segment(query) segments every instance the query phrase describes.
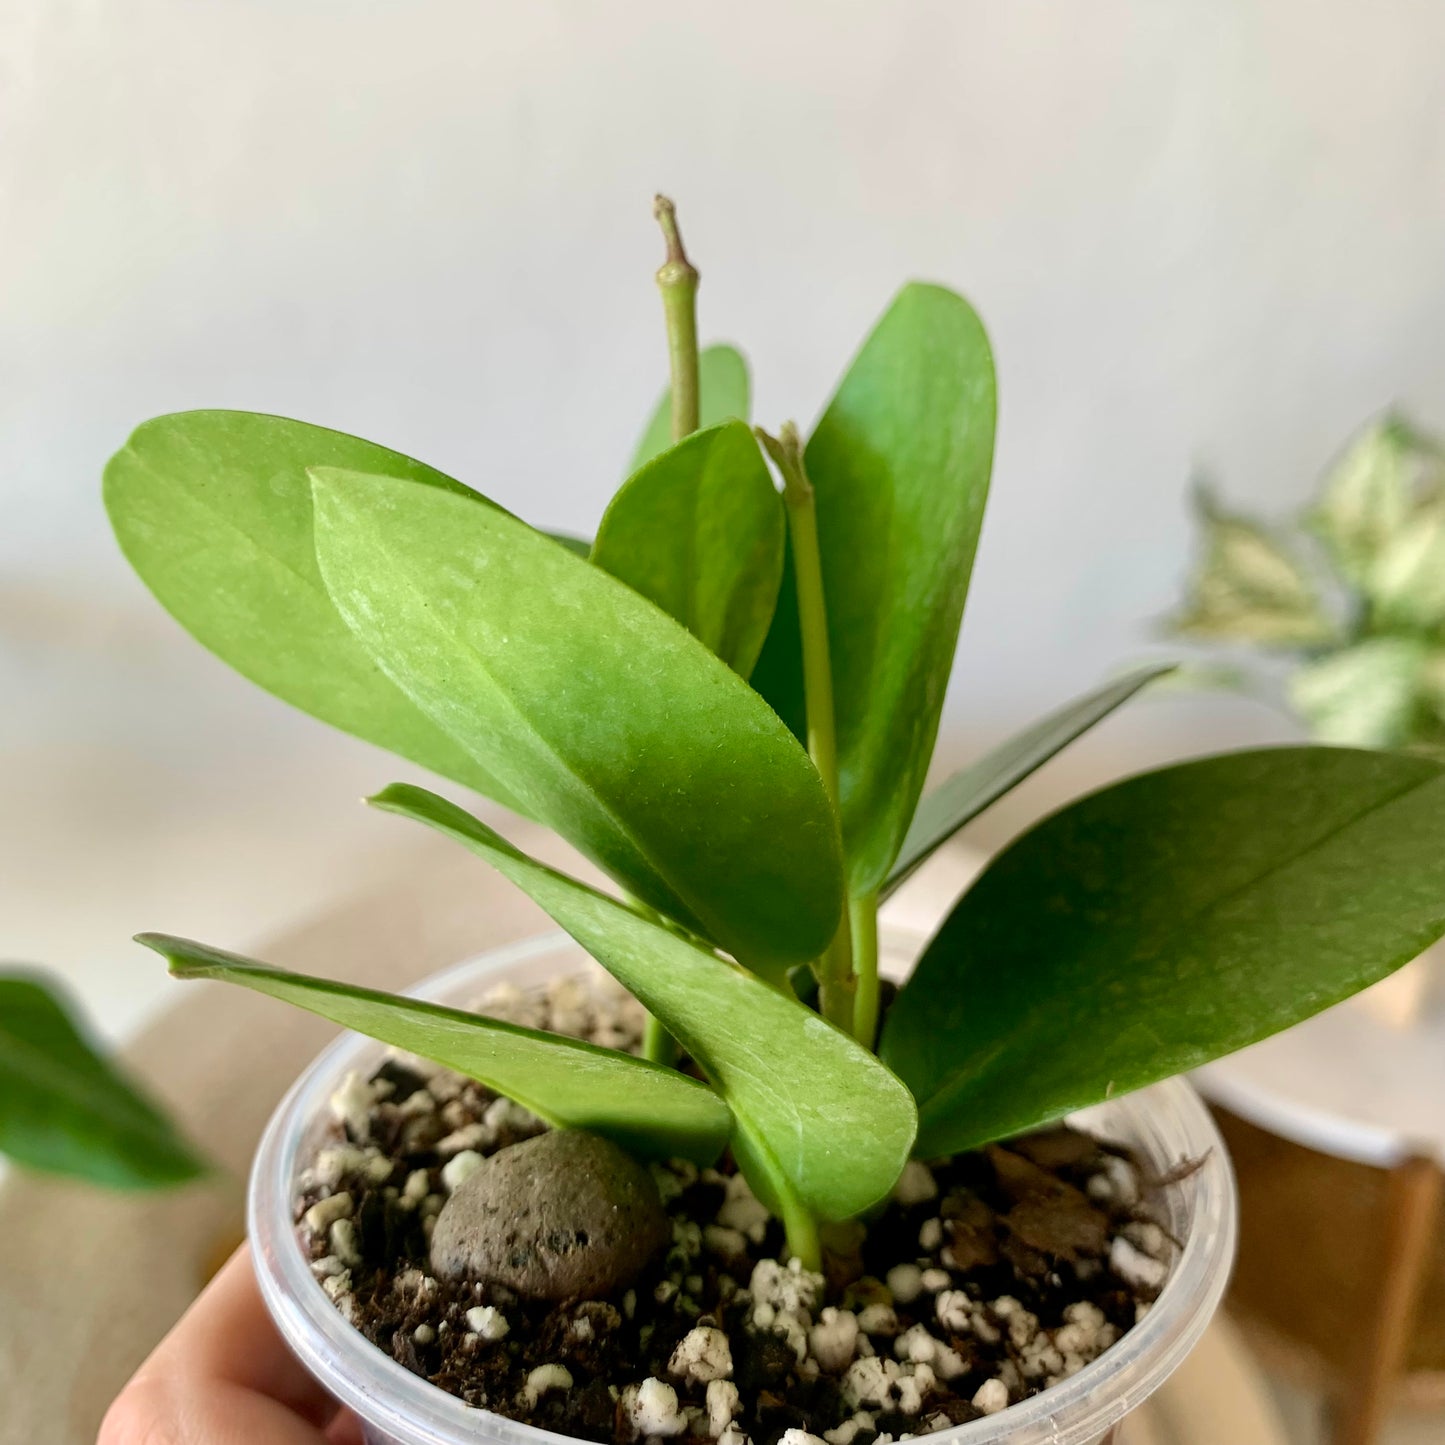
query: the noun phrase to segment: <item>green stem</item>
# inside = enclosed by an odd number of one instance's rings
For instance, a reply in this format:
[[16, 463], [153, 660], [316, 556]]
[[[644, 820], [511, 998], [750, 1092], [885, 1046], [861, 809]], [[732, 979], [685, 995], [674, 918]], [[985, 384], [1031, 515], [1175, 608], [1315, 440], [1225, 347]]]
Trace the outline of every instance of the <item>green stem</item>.
[[642, 1045], [642, 1057], [667, 1067], [676, 1066], [678, 1055], [678, 1047], [674, 1038], [656, 1016], [646, 1012]]
[[879, 1002], [877, 892], [850, 898], [850, 920], [857, 987], [854, 1009], [853, 1033], [858, 1042], [871, 1051], [875, 1046], [878, 1024]]
[[783, 1219], [786, 1235], [787, 1248], [790, 1254], [798, 1259], [804, 1269], [819, 1273], [822, 1268], [822, 1248], [817, 1223], [809, 1211], [789, 1195], [785, 1194], [782, 1201]]
[[[838, 810], [839, 786], [835, 716], [826, 608], [813, 488], [806, 475], [801, 442], [794, 424], [786, 423], [776, 439], [760, 429], [758, 434], [781, 474], [793, 556], [801, 640], [808, 750], [834, 806]], [[849, 1033], [854, 1029], [854, 979], [849, 917], [845, 912], [833, 941], [817, 964], [821, 1013]]]
[[674, 203], [660, 194], [654, 201], [654, 214], [662, 229], [667, 247], [666, 260], [656, 275], [663, 302], [668, 338], [671, 385], [672, 441], [678, 442], [698, 429], [700, 409], [699, 386], [699, 361], [696, 316], [696, 296], [700, 275], [687, 258], [678, 229]]

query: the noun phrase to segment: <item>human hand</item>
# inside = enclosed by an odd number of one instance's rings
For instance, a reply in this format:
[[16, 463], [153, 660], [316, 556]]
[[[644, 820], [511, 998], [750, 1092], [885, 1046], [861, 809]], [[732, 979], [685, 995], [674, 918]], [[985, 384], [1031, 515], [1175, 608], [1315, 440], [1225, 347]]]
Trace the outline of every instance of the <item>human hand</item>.
[[96, 1445], [363, 1445], [360, 1424], [352, 1414], [340, 1410], [294, 1359], [276, 1331], [257, 1290], [248, 1247], [243, 1244], [109, 1407]]

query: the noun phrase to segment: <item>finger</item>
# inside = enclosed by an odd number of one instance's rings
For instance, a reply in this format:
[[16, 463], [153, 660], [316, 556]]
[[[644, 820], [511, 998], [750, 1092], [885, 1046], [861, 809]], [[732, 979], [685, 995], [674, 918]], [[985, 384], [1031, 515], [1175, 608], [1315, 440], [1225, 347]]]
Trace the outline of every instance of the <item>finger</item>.
[[102, 1425], [97, 1445], [339, 1445], [282, 1403], [232, 1383], [157, 1374], [134, 1379], [113, 1405]]
[[[138, 1373], [138, 1379], [157, 1378], [174, 1382], [190, 1382], [210, 1388], [231, 1387], [274, 1402], [317, 1428], [328, 1424], [336, 1414], [337, 1406], [292, 1355], [276, 1330], [258, 1291], [248, 1247], [243, 1243]], [[193, 1438], [209, 1442], [210, 1436], [198, 1435]]]

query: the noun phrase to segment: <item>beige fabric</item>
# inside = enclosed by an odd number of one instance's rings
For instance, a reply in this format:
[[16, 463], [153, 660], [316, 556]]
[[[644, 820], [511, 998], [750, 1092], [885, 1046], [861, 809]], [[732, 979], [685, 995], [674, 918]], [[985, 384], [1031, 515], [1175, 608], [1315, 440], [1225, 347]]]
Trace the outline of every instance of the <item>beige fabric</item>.
[[[217, 985], [177, 985], [177, 1002], [129, 1051], [132, 1063], [196, 1138], [208, 1140], [227, 1173], [210, 1184], [163, 1196], [124, 1198], [76, 1186], [12, 1177], [0, 1196], [0, 1445], [90, 1445], [105, 1407], [128, 1375], [193, 1297], [219, 1247], [240, 1231], [244, 1173], [265, 1120], [287, 1085], [336, 1030], [324, 1022], [256, 995]], [[428, 839], [400, 859], [392, 885], [351, 900], [310, 924], [255, 951], [278, 964], [377, 986], [401, 987], [473, 954], [551, 927], [539, 911], [475, 860], [439, 840]], [[1139, 1445], [1283, 1445], [1253, 1371], [1226, 1330], [1216, 1330], [1136, 1426]], [[517, 842], [558, 860], [563, 849], [517, 830]], [[935, 902], [936, 875], [913, 889], [914, 909]]]

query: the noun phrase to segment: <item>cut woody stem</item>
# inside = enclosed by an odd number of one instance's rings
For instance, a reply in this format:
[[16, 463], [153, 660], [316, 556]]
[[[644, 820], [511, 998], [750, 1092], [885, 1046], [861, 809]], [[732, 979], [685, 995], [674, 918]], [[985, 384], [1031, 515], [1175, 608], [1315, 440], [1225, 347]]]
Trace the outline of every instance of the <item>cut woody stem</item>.
[[[808, 749], [836, 811], [840, 796], [834, 706], [825, 600], [813, 489], [806, 474], [801, 443], [795, 425], [785, 423], [776, 438], [759, 428], [757, 434], [780, 472], [792, 546], [801, 639]], [[850, 1034], [855, 1028], [851, 924], [846, 910], [833, 941], [814, 967], [819, 985], [820, 1012], [831, 1022]]]
[[699, 360], [696, 319], [696, 296], [700, 275], [687, 258], [677, 224], [674, 203], [665, 196], [657, 195], [654, 204], [654, 214], [662, 229], [667, 247], [666, 259], [655, 275], [662, 296], [668, 337], [671, 385], [672, 440], [677, 443], [699, 428]]
[[[670, 376], [671, 434], [675, 444], [698, 429], [700, 410], [699, 383], [699, 357], [696, 320], [696, 297], [700, 275], [686, 256], [677, 224], [675, 206], [669, 198], [658, 194], [654, 201], [654, 215], [662, 229], [667, 249], [666, 259], [655, 275], [662, 296], [668, 345]], [[650, 1012], [645, 1021], [642, 1049], [645, 1058], [671, 1067], [679, 1055], [676, 1041]]]

